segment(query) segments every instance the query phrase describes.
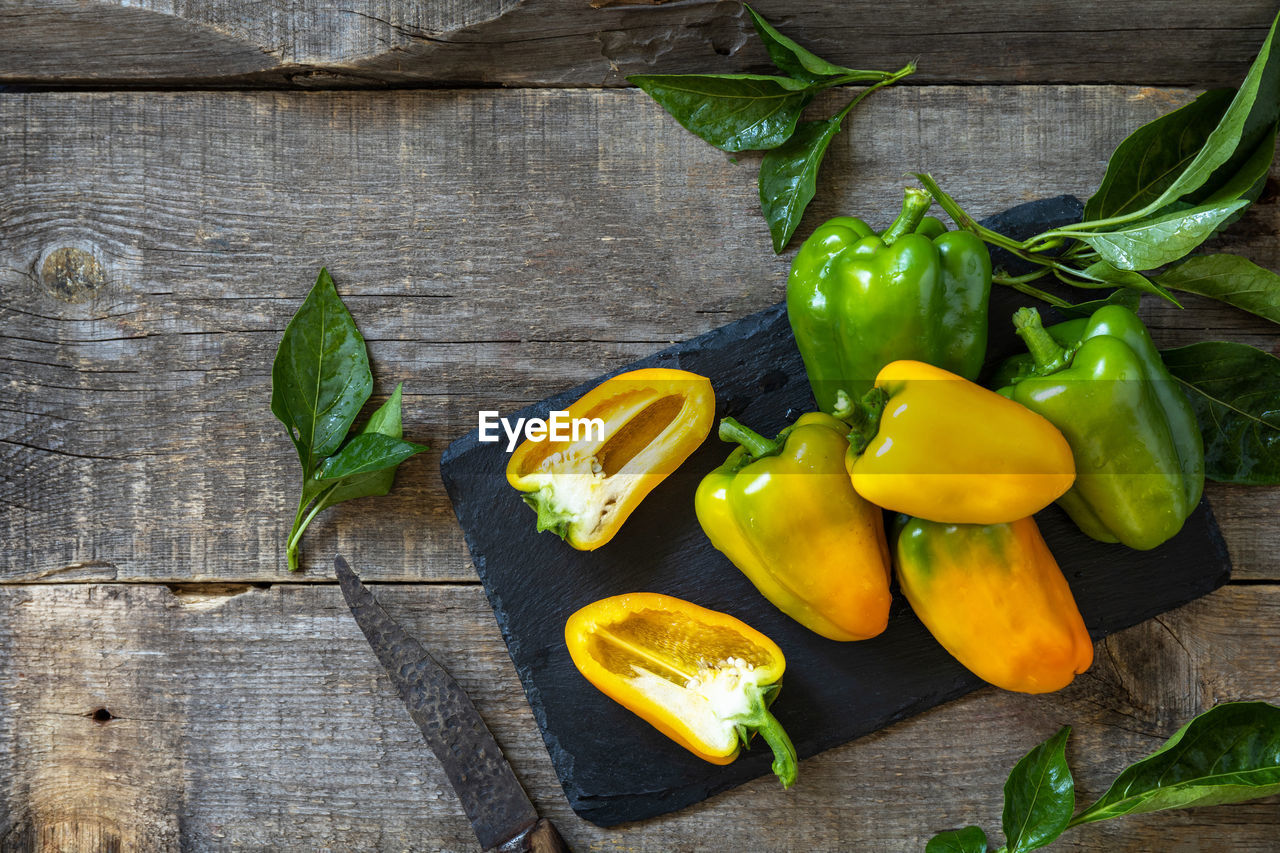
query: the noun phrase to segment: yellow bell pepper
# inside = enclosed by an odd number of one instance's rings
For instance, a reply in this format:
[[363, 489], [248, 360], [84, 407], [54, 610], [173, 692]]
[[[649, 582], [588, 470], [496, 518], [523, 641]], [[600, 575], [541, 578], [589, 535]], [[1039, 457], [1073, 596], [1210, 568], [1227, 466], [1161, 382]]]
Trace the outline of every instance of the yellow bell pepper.
[[991, 525], [950, 525], [903, 517], [895, 548], [895, 564], [900, 587], [916, 614], [943, 647], [970, 671], [992, 684], [1010, 691], [1041, 693], [1059, 690], [1088, 668], [1093, 660], [1093, 646], [1068, 584], [1032, 518]]
[[1071, 447], [1051, 422], [1021, 405], [947, 371], [922, 362], [903, 360], [890, 363], [878, 373], [874, 388], [853, 407], [846, 402], [837, 413], [853, 422], [846, 465], [852, 484], [859, 494], [879, 507], [934, 521], [973, 524], [999, 524], [1030, 516], [1063, 495], [1074, 483], [1075, 471]]
[[602, 430], [585, 429], [569, 440], [526, 440], [513, 453], [506, 470], [508, 482], [524, 494], [524, 499], [537, 513], [537, 530], [553, 530], [575, 549], [591, 551], [609, 542], [644, 497], [674, 470], [704, 441], [714, 420], [715, 400], [710, 381], [696, 374], [675, 369], [651, 368], [619, 374], [593, 389], [566, 409], [568, 419], [599, 419]]
[[881, 510], [856, 494], [844, 466], [848, 426], [828, 414], [808, 413], [770, 442], [728, 417], [720, 421], [719, 438], [741, 443], [723, 465], [703, 478], [694, 498], [698, 520], [713, 545], [731, 560], [769, 601], [789, 616], [824, 637], [839, 641], [862, 640], [878, 635], [886, 628], [891, 601], [889, 557]]
[[639, 592], [601, 599], [572, 614], [565, 627], [565, 640], [575, 666], [599, 690], [702, 759], [717, 764], [730, 764], [752, 732], [758, 731], [774, 751], [773, 769], [786, 788], [796, 781], [798, 759], [790, 739], [768, 708], [779, 689], [786, 662], [780, 649], [770, 639], [734, 617], [669, 596]]

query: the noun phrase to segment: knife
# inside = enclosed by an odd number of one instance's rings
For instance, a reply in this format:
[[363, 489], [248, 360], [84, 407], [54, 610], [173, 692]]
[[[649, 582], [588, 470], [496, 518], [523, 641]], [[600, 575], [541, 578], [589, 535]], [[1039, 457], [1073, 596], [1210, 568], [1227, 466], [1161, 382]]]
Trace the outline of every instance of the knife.
[[466, 693], [440, 664], [383, 609], [341, 556], [335, 557], [335, 567], [341, 590], [355, 619], [426, 740], [444, 768], [483, 849], [507, 853], [568, 853], [568, 848], [550, 820], [540, 818], [494, 738]]

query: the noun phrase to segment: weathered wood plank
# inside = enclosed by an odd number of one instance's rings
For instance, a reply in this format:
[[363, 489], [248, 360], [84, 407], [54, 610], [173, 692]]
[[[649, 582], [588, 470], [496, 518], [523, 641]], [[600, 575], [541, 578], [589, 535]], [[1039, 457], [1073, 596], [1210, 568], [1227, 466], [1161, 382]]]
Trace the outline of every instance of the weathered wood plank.
[[[17, 0], [0, 9], [0, 30], [6, 33], [6, 49], [0, 57], [0, 82], [90, 84], [361, 86], [433, 82], [573, 86], [624, 85], [629, 73], [770, 71], [768, 60], [740, 4], [721, 0], [666, 4], [639, 0], [543, 0], [456, 0], [446, 3], [409, 3], [398, 0], [349, 0], [297, 4], [284, 0], [189, 3], [163, 0]], [[1275, 8], [1264, 0], [1246, 0], [1226, 6], [1182, 0], [1136, 0], [1087, 6], [1065, 0], [983, 0], [946, 7], [888, 0], [869, 12], [830, 2], [761, 0], [756, 8], [796, 39], [836, 62], [860, 68], [896, 68], [920, 56], [919, 82], [1117, 82], [1203, 86], [1236, 85], [1265, 35]]]
[[[475, 840], [448, 785], [332, 586], [281, 584], [268, 589], [65, 584], [7, 587], [0, 591], [0, 704], [0, 847], [43, 850], [30, 839], [80, 839], [74, 848], [148, 851], [233, 849], [472, 850]], [[1189, 716], [1220, 701], [1244, 698], [1280, 700], [1273, 674], [1280, 638], [1271, 628], [1280, 618], [1280, 586], [1233, 587], [1105, 641], [1093, 669], [1060, 694], [1036, 697], [986, 691], [802, 763], [800, 784], [787, 793], [765, 778], [681, 813], [613, 830], [596, 829], [569, 812], [479, 586], [379, 585], [376, 593], [434, 652], [473, 697], [539, 808], [555, 820], [574, 849], [696, 850], [711, 836], [720, 850], [918, 850], [933, 831], [970, 822], [997, 828], [1002, 778], [1021, 754], [1065, 723], [1075, 727], [1069, 751], [1082, 802], [1099, 794], [1119, 767], [1150, 751]], [[1129, 819], [1073, 831], [1068, 849], [1099, 851], [1196, 849], [1273, 850], [1280, 817], [1274, 801]]]
[[[297, 489], [294, 452], [269, 412], [270, 363], [282, 330], [321, 265], [328, 263], [371, 345], [379, 395], [405, 381], [407, 434], [436, 448], [474, 426], [479, 407], [509, 411], [664, 346], [765, 307], [782, 298], [788, 259], [773, 257], [756, 197], [755, 158], [736, 163], [685, 132], [638, 91], [515, 91], [255, 94], [31, 94], [0, 99], [0, 539], [0, 576], [11, 579], [272, 579], [286, 576], [282, 547]], [[971, 212], [984, 215], [1036, 196], [1091, 190], [1109, 151], [1129, 130], [1192, 96], [1187, 90], [1046, 86], [889, 89], [855, 113], [829, 153], [821, 193], [800, 235], [838, 211], [889, 221], [908, 169], [930, 168]], [[305, 546], [322, 576], [335, 547], [350, 553], [377, 579], [474, 579], [431, 455], [406, 464], [394, 495], [336, 508], [314, 526]], [[1241, 577], [1280, 578], [1280, 489], [1213, 489], [1212, 493]], [[1206, 300], [1189, 300], [1192, 311], [1150, 306], [1146, 313], [1161, 344], [1224, 336], [1280, 351], [1277, 327]], [[1260, 263], [1280, 269], [1280, 207], [1272, 199], [1253, 208], [1233, 239]]]

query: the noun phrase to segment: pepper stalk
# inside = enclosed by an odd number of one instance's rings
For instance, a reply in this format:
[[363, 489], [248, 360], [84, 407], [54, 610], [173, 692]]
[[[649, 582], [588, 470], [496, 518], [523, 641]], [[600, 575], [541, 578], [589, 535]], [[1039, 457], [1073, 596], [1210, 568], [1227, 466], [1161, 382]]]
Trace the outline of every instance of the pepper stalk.
[[1013, 275], [998, 269], [992, 278], [993, 283], [1007, 286], [1059, 308], [1073, 307], [1071, 302], [1032, 285], [1034, 281], [1050, 276], [1069, 286], [1090, 289], [1114, 287], [1118, 289], [1127, 287], [1155, 294], [1179, 307], [1178, 301], [1162, 286], [1135, 270], [1121, 270], [1099, 261], [1099, 254], [1079, 236], [1088, 233], [1086, 226], [1101, 226], [1108, 223], [1082, 223], [1054, 228], [1020, 241], [981, 225], [947, 194], [928, 173], [914, 173], [916, 177], [960, 229], [970, 231], [986, 243], [1038, 268], [1022, 275]]
[[1013, 318], [1016, 333], [1025, 343], [1035, 363], [1035, 372], [1040, 375], [1048, 375], [1070, 364], [1074, 351], [1060, 345], [1043, 326], [1039, 313], [1034, 307], [1021, 307], [1014, 313]]
[[753, 685], [745, 688], [749, 706], [747, 711], [727, 720], [733, 723], [744, 748], [750, 749], [749, 738], [752, 733], [759, 733], [773, 751], [774, 757], [771, 768], [785, 789], [790, 788], [796, 782], [798, 771], [798, 755], [785, 729], [767, 708], [781, 687], [776, 683], [765, 686]]

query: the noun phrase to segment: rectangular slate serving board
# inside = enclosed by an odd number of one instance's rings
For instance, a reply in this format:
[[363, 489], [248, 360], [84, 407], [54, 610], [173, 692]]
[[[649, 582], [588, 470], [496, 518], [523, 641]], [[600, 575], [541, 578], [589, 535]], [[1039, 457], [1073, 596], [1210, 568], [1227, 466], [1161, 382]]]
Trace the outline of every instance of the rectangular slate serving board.
[[[612, 542], [592, 553], [576, 552], [551, 533], [535, 533], [534, 515], [504, 479], [508, 455], [501, 444], [479, 442], [475, 431], [451, 443], [441, 461], [442, 475], [481, 579], [569, 803], [578, 815], [598, 825], [609, 826], [673, 811], [770, 771], [770, 751], [762, 746], [742, 754], [731, 766], [717, 766], [701, 761], [595, 689], [574, 668], [563, 639], [563, 624], [572, 612], [600, 598], [632, 591], [663, 592], [736, 616], [778, 642], [788, 660], [784, 687], [773, 709], [804, 758], [973, 691], [983, 684], [939, 647], [898, 594], [885, 632], [874, 640], [841, 644], [813, 634], [775, 609], [705, 538], [692, 512], [695, 487], [730, 451], [713, 432], [701, 447], [639, 506]], [[1231, 563], [1208, 503], [1203, 501], [1173, 541], [1146, 553], [1085, 538], [1055, 505], [1037, 515], [1038, 524], [1069, 582], [1092, 636], [1097, 639], [1207, 594], [1227, 581]], [[658, 366], [688, 370], [711, 378], [717, 399], [717, 417], [731, 415], [769, 436], [815, 405], [781, 304], [616, 370]], [[1079, 200], [1067, 197], [1022, 205], [984, 223], [1005, 233], [1021, 237], [1079, 217]], [[990, 365], [1021, 349], [1008, 320], [1015, 308], [1034, 301], [1003, 287], [992, 293]], [[570, 404], [605, 376], [515, 413], [519, 417], [543, 417]]]

